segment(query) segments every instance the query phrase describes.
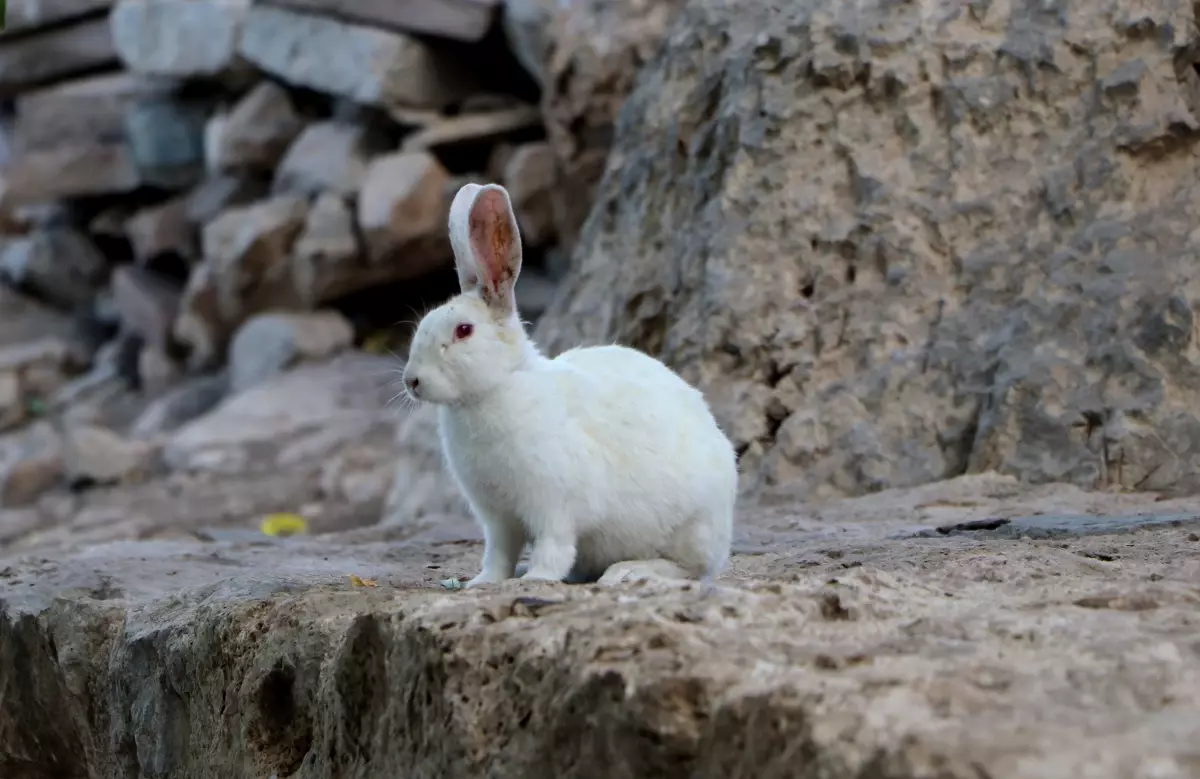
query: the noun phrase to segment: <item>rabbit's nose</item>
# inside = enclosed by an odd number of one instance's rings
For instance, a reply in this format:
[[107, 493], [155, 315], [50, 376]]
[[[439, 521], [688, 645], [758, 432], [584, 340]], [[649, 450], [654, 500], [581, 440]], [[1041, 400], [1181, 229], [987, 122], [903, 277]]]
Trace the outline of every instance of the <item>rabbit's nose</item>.
[[406, 387], [407, 385], [409, 392], [415, 395], [417, 392], [420, 385], [419, 379], [415, 377], [405, 378]]

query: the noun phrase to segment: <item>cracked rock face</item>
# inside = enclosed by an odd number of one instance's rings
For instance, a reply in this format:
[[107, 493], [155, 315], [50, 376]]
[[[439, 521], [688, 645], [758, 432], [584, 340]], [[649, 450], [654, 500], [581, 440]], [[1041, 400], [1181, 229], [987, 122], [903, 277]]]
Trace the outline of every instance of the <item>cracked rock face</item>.
[[[404, 534], [371, 529], [314, 538], [120, 541], [0, 560], [0, 776], [39, 777], [450, 777], [600, 779], [666, 776], [724, 779], [835, 777], [1050, 779], [1196, 776], [1200, 631], [1194, 619], [1200, 525], [1195, 498], [1155, 503], [1151, 495], [1092, 495], [1070, 487], [1025, 488], [1010, 477], [987, 475], [819, 505], [787, 504], [745, 516], [730, 569], [714, 592], [662, 581], [614, 586], [519, 583], [448, 593], [437, 581], [474, 573], [482, 547], [470, 526]], [[999, 528], [1037, 525], [1055, 524], [1057, 536], [1014, 541], [994, 537]], [[1176, 525], [1153, 528], [1160, 512]], [[1102, 508], [1124, 519], [1095, 520]]]
[[705, 390], [741, 452], [747, 491], [766, 494], [779, 484], [820, 496], [852, 495], [991, 469], [1034, 481], [1061, 480], [1088, 487], [1193, 491], [1200, 487], [1200, 382], [1194, 308], [1200, 293], [1200, 237], [1193, 208], [1200, 170], [1194, 151], [1200, 131], [1194, 7], [1169, 0], [1029, 3], [870, 2], [845, 5], [809, 0], [775, 5], [690, 0], [622, 111], [611, 158], [564, 288], [537, 331], [552, 353], [580, 343], [623, 341], [658, 354]]

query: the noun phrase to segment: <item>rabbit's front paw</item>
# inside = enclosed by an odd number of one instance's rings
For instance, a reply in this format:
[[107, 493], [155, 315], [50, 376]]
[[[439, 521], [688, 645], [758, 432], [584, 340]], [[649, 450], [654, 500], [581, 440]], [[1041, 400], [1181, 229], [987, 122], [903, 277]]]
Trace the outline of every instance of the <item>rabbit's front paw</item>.
[[484, 571], [466, 582], [465, 585], [468, 588], [489, 584], [498, 584], [503, 582], [508, 578], [501, 574], [494, 572]]

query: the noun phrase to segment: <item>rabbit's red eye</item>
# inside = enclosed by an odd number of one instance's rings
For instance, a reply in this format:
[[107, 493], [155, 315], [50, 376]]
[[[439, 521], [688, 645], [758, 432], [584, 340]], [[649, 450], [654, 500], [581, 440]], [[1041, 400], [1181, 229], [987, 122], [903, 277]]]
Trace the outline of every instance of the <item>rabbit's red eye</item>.
[[465, 339], [471, 336], [473, 332], [473, 325], [469, 323], [459, 323], [455, 329], [455, 338], [459, 340]]

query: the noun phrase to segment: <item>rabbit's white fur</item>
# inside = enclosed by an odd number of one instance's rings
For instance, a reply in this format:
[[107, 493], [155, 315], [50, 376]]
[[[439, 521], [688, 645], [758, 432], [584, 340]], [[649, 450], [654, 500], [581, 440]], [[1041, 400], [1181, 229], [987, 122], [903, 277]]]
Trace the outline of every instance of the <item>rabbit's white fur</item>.
[[[507, 192], [501, 186], [467, 184], [458, 191], [450, 212], [449, 227], [462, 293], [424, 316], [412, 341], [404, 379], [413, 398], [438, 405], [439, 431], [447, 463], [486, 535], [482, 570], [469, 584], [493, 583], [514, 577], [518, 557], [528, 542], [532, 547], [526, 579], [597, 579], [614, 562], [663, 558], [693, 577], [710, 581], [724, 566], [729, 556], [737, 481], [736, 457], [732, 445], [717, 425], [702, 394], [660, 362], [636, 350], [614, 345], [572, 349], [551, 360], [543, 356], [524, 332], [512, 292], [521, 266], [521, 242]], [[474, 328], [466, 338], [460, 324]]]

